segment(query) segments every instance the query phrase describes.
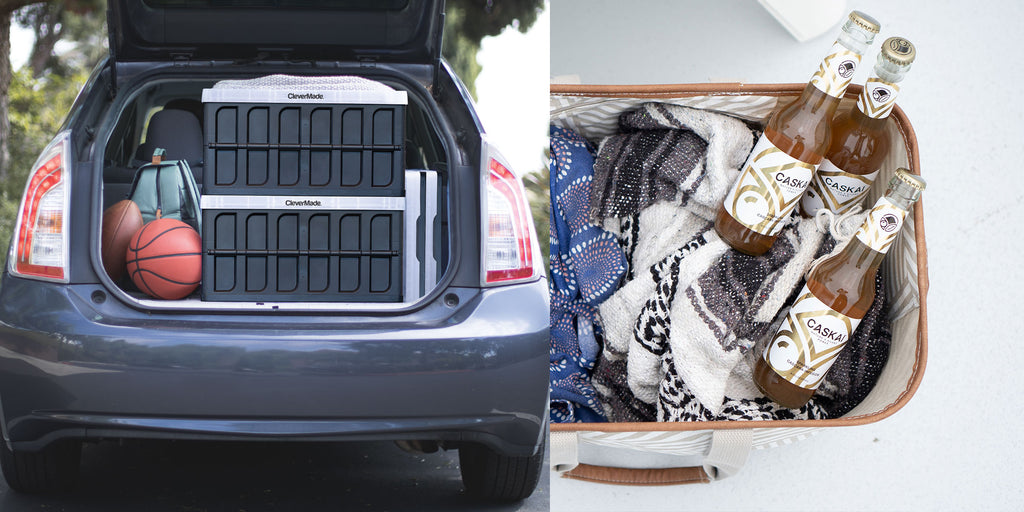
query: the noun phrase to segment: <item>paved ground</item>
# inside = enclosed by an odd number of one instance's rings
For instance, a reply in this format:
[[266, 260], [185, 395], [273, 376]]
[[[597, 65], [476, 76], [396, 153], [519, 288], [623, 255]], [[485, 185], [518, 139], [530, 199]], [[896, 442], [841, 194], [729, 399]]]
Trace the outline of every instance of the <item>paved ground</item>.
[[543, 474], [537, 490], [529, 499], [517, 504], [493, 506], [473, 500], [463, 493], [456, 451], [416, 456], [399, 450], [393, 443], [285, 444], [182, 443], [129, 441], [122, 445], [111, 442], [87, 445], [83, 451], [80, 485], [73, 494], [57, 497], [24, 496], [12, 491], [0, 479], [0, 509], [4, 512], [46, 511], [91, 512], [137, 511], [160, 512], [339, 510], [362, 511], [502, 511], [541, 512], [549, 509], [549, 479]]

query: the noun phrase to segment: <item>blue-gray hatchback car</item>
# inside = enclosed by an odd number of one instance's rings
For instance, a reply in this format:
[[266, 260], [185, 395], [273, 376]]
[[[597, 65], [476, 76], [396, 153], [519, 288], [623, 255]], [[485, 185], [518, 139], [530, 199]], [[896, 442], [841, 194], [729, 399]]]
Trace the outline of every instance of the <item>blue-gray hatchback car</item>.
[[[538, 245], [521, 181], [488, 141], [465, 88], [440, 57], [443, 10], [442, 0], [294, 1], [109, 0], [110, 56], [90, 76], [62, 128], [30, 172], [0, 293], [0, 464], [10, 487], [23, 492], [51, 492], [74, 485], [82, 442], [117, 438], [307, 441], [395, 440], [408, 450], [458, 449], [465, 487], [474, 495], [518, 500], [531, 494], [540, 476], [547, 414], [548, 298]], [[162, 300], [105, 271], [101, 238], [104, 211], [128, 195], [136, 172], [157, 147], [166, 150], [166, 159], [188, 162], [200, 193], [203, 279], [193, 293], [181, 299]], [[392, 92], [382, 98], [342, 94], [335, 103], [321, 101], [336, 83]]]

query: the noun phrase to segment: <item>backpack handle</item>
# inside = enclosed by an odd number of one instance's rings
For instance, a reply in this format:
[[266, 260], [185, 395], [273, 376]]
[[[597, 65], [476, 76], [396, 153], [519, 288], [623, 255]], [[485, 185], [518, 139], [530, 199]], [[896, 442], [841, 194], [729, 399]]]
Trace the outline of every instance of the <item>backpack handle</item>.
[[[155, 183], [156, 187], [156, 195], [157, 203], [155, 215], [156, 220], [162, 218], [162, 197], [160, 187], [160, 169], [158, 169]], [[166, 152], [164, 148], [155, 148], [152, 158], [152, 165], [158, 165], [162, 163]]]

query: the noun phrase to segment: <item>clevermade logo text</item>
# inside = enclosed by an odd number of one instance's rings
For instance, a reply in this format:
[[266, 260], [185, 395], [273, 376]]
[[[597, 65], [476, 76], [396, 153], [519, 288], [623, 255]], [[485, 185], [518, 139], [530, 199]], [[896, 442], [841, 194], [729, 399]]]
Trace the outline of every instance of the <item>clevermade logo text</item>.
[[300, 94], [296, 93], [288, 93], [287, 98], [293, 100], [323, 100], [324, 98], [323, 94], [313, 93], [304, 93]]
[[285, 200], [285, 206], [292, 207], [321, 207], [323, 203], [319, 200], [311, 200], [308, 199], [304, 200]]

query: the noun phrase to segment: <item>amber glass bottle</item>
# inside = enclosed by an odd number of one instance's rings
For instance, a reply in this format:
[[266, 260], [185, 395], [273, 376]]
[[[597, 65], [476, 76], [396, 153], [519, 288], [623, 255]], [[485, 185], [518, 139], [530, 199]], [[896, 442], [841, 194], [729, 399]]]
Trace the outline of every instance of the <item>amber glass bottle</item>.
[[785, 407], [796, 408], [805, 404], [823, 380], [825, 375], [874, 300], [876, 273], [886, 253], [898, 234], [911, 205], [918, 199], [925, 186], [924, 180], [901, 167], [895, 172], [886, 195], [878, 200], [858, 232], [838, 254], [826, 259], [813, 268], [807, 277], [807, 281], [779, 330], [768, 344], [754, 369], [754, 382], [767, 396]]
[[772, 113], [768, 121], [764, 133], [755, 145], [737, 180], [732, 186], [717, 213], [715, 227], [722, 239], [741, 252], [752, 255], [761, 255], [769, 249], [809, 183], [816, 168], [823, 158], [830, 141], [829, 124], [864, 52], [880, 29], [876, 20], [855, 10], [844, 25], [838, 39], [798, 98]]
[[871, 75], [866, 82], [855, 106], [838, 114], [831, 124], [831, 141], [826, 157], [821, 163], [801, 201], [801, 214], [808, 218], [822, 207], [837, 213], [844, 213], [863, 201], [889, 151], [890, 139], [886, 126], [902, 81], [917, 55], [912, 42], [900, 37], [892, 37], [884, 41]]

